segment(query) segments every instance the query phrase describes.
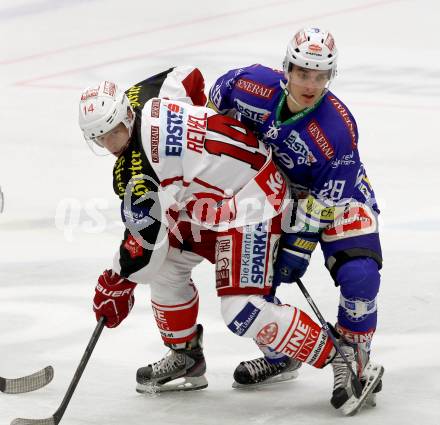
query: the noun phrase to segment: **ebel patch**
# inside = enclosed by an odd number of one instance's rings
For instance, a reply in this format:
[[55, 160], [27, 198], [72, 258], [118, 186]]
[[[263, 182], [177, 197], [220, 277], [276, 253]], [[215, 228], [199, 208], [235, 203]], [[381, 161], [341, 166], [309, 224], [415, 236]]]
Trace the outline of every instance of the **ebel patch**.
[[253, 303], [248, 302], [245, 306], [237, 315], [232, 321], [232, 322], [228, 324], [228, 328], [234, 333], [240, 336], [244, 335], [253, 323], [259, 314], [261, 310], [252, 304]]

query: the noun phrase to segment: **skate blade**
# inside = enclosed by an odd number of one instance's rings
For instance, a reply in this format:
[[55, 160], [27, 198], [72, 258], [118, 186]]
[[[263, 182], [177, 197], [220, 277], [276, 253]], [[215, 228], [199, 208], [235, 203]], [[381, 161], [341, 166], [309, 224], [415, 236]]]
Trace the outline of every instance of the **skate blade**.
[[143, 384], [137, 383], [136, 391], [139, 393], [153, 395], [157, 393], [171, 392], [182, 391], [191, 391], [204, 389], [208, 386], [208, 382], [204, 375], [199, 377], [184, 377], [176, 379], [165, 384], [159, 384], [156, 382], [152, 382], [147, 384]]
[[365, 405], [365, 406], [374, 407], [376, 406], [376, 394], [370, 394], [370, 396], [366, 398]]
[[361, 410], [364, 405], [368, 405], [373, 407], [376, 406], [375, 397], [372, 393], [378, 384], [384, 373], [384, 368], [380, 365], [370, 363], [365, 370], [364, 373], [367, 377], [367, 381], [364, 387], [361, 395], [359, 399], [354, 396], [351, 397], [342, 407], [343, 414], [346, 416], [353, 416]]
[[292, 380], [299, 376], [298, 370], [293, 370], [295, 371], [285, 372], [278, 375], [270, 378], [264, 381], [252, 384], [241, 384], [235, 381], [234, 381], [231, 388], [243, 390], [250, 389], [254, 389], [263, 386], [279, 383]]

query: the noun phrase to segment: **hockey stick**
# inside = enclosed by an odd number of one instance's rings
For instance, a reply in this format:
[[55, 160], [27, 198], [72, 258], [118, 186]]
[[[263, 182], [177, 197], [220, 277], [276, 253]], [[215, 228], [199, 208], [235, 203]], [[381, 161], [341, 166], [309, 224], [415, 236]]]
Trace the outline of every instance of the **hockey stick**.
[[355, 397], [359, 399], [362, 393], [362, 385], [358, 377], [353, 370], [351, 365], [346, 356], [340, 347], [328, 324], [323, 317], [310, 295], [300, 279], [298, 277], [295, 281], [311, 307], [318, 318], [323, 328], [332, 341], [336, 350], [341, 356], [343, 360], [349, 369], [352, 376], [352, 381], [354, 389], [354, 393]]
[[51, 365], [47, 367], [34, 373], [30, 375], [24, 376], [19, 378], [11, 379], [0, 377], [0, 391], [9, 394], [15, 394], [24, 393], [36, 390], [41, 388], [50, 383], [54, 375], [54, 371]]
[[67, 391], [59, 407], [51, 417], [44, 419], [31, 419], [17, 418], [12, 421], [10, 425], [55, 425], [59, 424], [80, 379], [96, 344], [100, 336], [104, 326], [105, 319], [103, 316], [98, 322], [75, 373]]

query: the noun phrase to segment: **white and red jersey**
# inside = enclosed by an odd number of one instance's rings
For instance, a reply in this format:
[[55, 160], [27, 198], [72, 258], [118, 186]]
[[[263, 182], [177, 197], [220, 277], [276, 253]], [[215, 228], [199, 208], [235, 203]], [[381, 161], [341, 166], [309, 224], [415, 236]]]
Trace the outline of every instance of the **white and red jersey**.
[[177, 101], [154, 98], [146, 103], [142, 112], [141, 136], [143, 148], [152, 167], [157, 176], [161, 189], [169, 195], [163, 198], [169, 200], [169, 205], [162, 205], [166, 209], [173, 207], [184, 212], [188, 217], [199, 224], [211, 226], [226, 224], [229, 228], [258, 223], [273, 217], [279, 213], [286, 191], [283, 179], [271, 160], [271, 151], [257, 140], [251, 132], [235, 119], [216, 114], [212, 109], [193, 106]]
[[[277, 216], [283, 208], [286, 195], [286, 184], [271, 159], [271, 151], [237, 120], [217, 114], [209, 108], [198, 106], [206, 100], [203, 94], [203, 78], [198, 70], [175, 68], [149, 78], [126, 91], [136, 114], [136, 119], [130, 144], [116, 162], [113, 170], [115, 191], [122, 201], [122, 218], [126, 226], [124, 238], [114, 259], [113, 270], [134, 282], [145, 283], [160, 267], [168, 251], [170, 231], [182, 220], [192, 222], [195, 226], [208, 228], [216, 232], [263, 222]], [[172, 93], [190, 103], [156, 97]]]

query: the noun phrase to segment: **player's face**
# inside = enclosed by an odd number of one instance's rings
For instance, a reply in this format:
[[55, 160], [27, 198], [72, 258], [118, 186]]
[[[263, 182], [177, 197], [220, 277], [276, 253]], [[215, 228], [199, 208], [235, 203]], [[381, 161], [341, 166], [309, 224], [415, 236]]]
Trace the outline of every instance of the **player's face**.
[[312, 106], [320, 99], [324, 90], [329, 82], [330, 71], [321, 71], [308, 69], [296, 66], [295, 65], [288, 75], [290, 76], [288, 85], [289, 91], [301, 107], [304, 108]]
[[122, 122], [115, 127], [115, 128], [104, 134], [95, 138], [95, 142], [102, 147], [106, 148], [109, 152], [118, 157], [125, 149], [127, 147], [129, 140], [129, 132], [126, 126]]

